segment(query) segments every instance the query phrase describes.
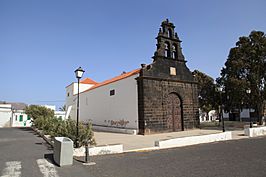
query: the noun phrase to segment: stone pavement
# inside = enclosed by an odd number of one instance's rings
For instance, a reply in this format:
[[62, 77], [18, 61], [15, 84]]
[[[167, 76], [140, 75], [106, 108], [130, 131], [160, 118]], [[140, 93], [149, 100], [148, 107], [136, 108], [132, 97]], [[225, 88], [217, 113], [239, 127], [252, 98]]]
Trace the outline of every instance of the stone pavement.
[[[155, 141], [158, 140], [177, 138], [183, 137], [194, 136], [204, 135], [211, 134], [219, 133], [223, 132], [221, 130], [213, 129], [192, 129], [194, 130], [190, 130], [179, 132], [175, 132], [158, 134], [146, 135], [145, 136], [141, 135], [133, 135], [117, 133], [103, 132], [94, 132], [94, 135], [96, 140], [97, 146], [115, 144], [123, 144], [124, 150], [125, 151], [130, 151], [143, 149], [147, 148], [151, 148], [155, 146]], [[244, 131], [240, 129], [236, 129], [232, 130], [229, 131], [232, 131], [232, 138], [234, 139], [238, 139], [247, 138], [247, 137], [243, 135]]]

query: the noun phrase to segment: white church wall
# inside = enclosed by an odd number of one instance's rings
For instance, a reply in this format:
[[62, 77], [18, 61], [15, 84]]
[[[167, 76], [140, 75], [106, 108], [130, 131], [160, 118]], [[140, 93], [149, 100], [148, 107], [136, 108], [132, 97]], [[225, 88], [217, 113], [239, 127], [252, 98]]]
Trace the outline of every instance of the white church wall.
[[[134, 79], [139, 75], [137, 74], [127, 78], [102, 86], [80, 94], [80, 120], [86, 122], [90, 121], [96, 125], [116, 127], [123, 128], [127, 128], [138, 129], [138, 108], [137, 81]], [[110, 96], [110, 90], [114, 90], [114, 95]]]

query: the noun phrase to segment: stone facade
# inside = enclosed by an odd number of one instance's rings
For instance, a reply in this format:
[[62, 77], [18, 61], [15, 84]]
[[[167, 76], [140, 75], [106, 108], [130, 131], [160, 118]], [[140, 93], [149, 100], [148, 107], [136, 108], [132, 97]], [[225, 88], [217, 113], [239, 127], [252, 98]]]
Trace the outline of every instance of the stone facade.
[[164, 132], [181, 131], [198, 127], [199, 123], [198, 106], [198, 94], [197, 83], [189, 69], [187, 67], [180, 45], [181, 41], [174, 31], [175, 26], [167, 20], [163, 21], [157, 37], [157, 49], [154, 55], [152, 64], [148, 65], [142, 65], [139, 78], [137, 78], [138, 88], [138, 99], [139, 121], [139, 134], [146, 134]]

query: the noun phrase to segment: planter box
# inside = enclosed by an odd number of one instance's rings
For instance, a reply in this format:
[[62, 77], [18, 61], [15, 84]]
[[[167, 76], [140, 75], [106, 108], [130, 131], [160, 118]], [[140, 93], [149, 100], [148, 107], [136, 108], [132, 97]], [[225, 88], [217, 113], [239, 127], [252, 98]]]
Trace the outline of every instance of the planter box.
[[[116, 144], [112, 145], [98, 146], [93, 147], [89, 147], [89, 156], [99, 155], [112, 154], [123, 153], [123, 145], [121, 144]], [[81, 147], [79, 148], [75, 148], [74, 151], [74, 156], [85, 156], [85, 147]]]
[[214, 142], [219, 141], [231, 140], [232, 138], [232, 132], [222, 132], [224, 133], [211, 134], [207, 135], [195, 136], [188, 137], [176, 138], [172, 139], [155, 141], [155, 146], [159, 147], [160, 148], [166, 148], [179, 147], [193, 145], [197, 144]]
[[245, 126], [244, 129], [244, 133], [246, 136], [253, 137], [266, 135], [266, 128], [265, 126], [261, 127], [256, 127], [250, 128], [249, 126]]

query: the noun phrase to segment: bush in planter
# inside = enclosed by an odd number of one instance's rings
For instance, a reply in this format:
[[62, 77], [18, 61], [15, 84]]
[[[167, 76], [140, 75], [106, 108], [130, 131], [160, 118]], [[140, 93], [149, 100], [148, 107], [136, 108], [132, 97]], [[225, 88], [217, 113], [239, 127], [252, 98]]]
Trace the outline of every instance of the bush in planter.
[[[33, 125], [34, 126], [38, 129], [43, 130], [42, 134], [51, 135], [51, 137], [62, 136], [67, 137], [71, 139], [75, 142], [76, 138], [76, 121], [69, 119], [68, 119], [64, 121], [62, 119], [54, 117], [54, 111], [45, 107], [41, 106], [32, 105], [28, 107], [27, 107], [25, 111], [25, 113], [29, 115], [32, 119]], [[79, 146], [85, 145], [87, 141], [89, 143], [88, 144], [92, 145], [96, 144], [93, 135], [91, 124], [85, 125], [81, 123], [79, 123], [79, 136], [78, 138]]]
[[30, 116], [33, 122], [35, 122], [35, 120], [41, 118], [41, 119], [51, 117], [49, 118], [54, 117], [54, 111], [50, 109], [43, 106], [35, 105], [31, 105], [26, 107], [25, 112], [28, 116]]
[[[55, 121], [53, 125], [49, 128], [51, 137], [61, 136], [70, 138], [73, 142], [75, 142], [77, 133], [76, 121], [69, 119], [68, 119], [64, 121], [60, 120], [59, 121]], [[79, 142], [78, 146], [80, 147], [86, 145], [87, 142], [90, 145], [95, 145], [96, 143], [94, 138], [93, 137], [93, 133], [91, 124], [87, 124], [87, 125], [80, 123], [79, 124], [79, 131], [78, 142]]]
[[80, 123], [79, 126], [79, 138], [78, 136], [79, 146], [80, 146], [88, 144], [89, 145], [96, 145], [96, 142], [94, 138], [93, 139], [94, 133], [93, 135], [92, 127], [91, 123], [85, 125], [85, 124]]

